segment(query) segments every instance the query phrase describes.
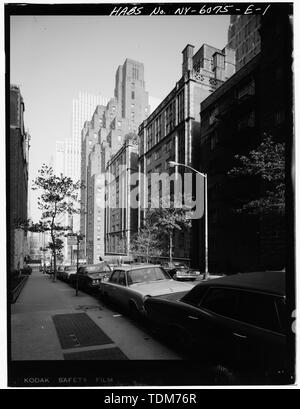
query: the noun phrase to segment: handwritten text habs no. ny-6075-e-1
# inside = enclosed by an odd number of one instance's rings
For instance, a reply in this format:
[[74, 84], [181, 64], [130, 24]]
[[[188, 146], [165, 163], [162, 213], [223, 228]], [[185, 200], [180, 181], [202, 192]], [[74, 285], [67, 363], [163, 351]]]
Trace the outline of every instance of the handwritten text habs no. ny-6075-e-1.
[[263, 7], [259, 7], [254, 4], [246, 5], [236, 3], [235, 5], [218, 5], [216, 6], [204, 4], [199, 8], [191, 7], [170, 7], [164, 8], [160, 6], [153, 8], [145, 6], [138, 7], [136, 6], [133, 7], [115, 6], [110, 13], [110, 16], [128, 16], [147, 15], [151, 16], [166, 15], [202, 15], [235, 14], [242, 14], [246, 15], [257, 14], [265, 15], [269, 8], [270, 8], [271, 4], [267, 4]]

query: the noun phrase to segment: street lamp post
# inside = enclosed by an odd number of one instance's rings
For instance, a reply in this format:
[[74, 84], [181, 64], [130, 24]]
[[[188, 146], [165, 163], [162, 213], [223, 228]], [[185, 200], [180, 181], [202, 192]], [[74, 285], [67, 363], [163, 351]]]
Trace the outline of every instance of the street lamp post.
[[201, 175], [204, 179], [204, 184], [205, 200], [204, 198], [205, 204], [205, 270], [203, 279], [205, 280], [209, 277], [208, 264], [208, 192], [207, 173], [202, 173], [188, 165], [187, 165], [173, 161], [169, 161], [168, 163], [169, 167], [181, 166], [189, 169], [196, 173]]

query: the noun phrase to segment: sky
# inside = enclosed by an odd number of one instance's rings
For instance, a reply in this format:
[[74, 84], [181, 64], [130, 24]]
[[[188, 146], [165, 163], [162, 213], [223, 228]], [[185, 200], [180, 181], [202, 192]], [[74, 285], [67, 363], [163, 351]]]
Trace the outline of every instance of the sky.
[[[100, 94], [107, 98], [113, 97], [116, 71], [119, 65], [123, 64], [127, 57], [144, 63], [146, 89], [151, 97], [163, 100], [181, 77], [182, 63], [182, 51], [188, 43], [195, 46], [195, 52], [205, 43], [222, 49], [226, 44], [230, 16], [132, 16], [120, 17], [98, 16], [12, 16], [10, 35], [10, 82], [20, 86], [25, 105], [24, 123], [31, 136], [29, 181], [35, 178], [42, 163], [49, 163], [55, 152], [55, 141], [71, 138], [72, 99], [77, 98], [80, 91], [85, 91], [94, 94]], [[31, 202], [31, 210], [34, 214], [35, 204]]]

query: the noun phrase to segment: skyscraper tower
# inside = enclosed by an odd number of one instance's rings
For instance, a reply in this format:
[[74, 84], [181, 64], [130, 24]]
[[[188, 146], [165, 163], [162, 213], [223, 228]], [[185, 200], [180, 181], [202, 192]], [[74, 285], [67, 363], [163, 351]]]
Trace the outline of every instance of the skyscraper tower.
[[61, 172], [63, 174], [65, 174], [65, 145], [66, 145], [65, 141], [56, 141], [55, 149], [54, 168], [54, 173], [59, 176], [60, 176]]
[[84, 126], [85, 121], [89, 120], [96, 109], [97, 105], [107, 105], [107, 100], [103, 96], [99, 95], [95, 95], [89, 94], [85, 92], [80, 92], [78, 99], [73, 99], [72, 104], [72, 133], [71, 140], [67, 140], [66, 153], [66, 169], [66, 175], [70, 177], [75, 181], [80, 180], [80, 171], [81, 149], [81, 132]]
[[[81, 246], [83, 256], [87, 258], [89, 263], [97, 262], [99, 255], [103, 256], [104, 250], [105, 226], [104, 222], [105, 214], [104, 208], [98, 205], [96, 198], [97, 193], [103, 195], [105, 186], [103, 181], [107, 164], [113, 155], [117, 153], [124, 143], [124, 139], [126, 134], [138, 131], [138, 127], [151, 111], [148, 101], [148, 94], [145, 90], [144, 71], [144, 64], [130, 59], [126, 59], [123, 65], [119, 66], [116, 72], [115, 81], [114, 98], [110, 99], [106, 106], [99, 107], [82, 131], [82, 150], [81, 157], [82, 175], [81, 179], [85, 186], [81, 191], [81, 232], [86, 235]], [[104, 201], [104, 196], [102, 197], [101, 201]]]
[[[85, 92], [80, 92], [78, 98], [72, 100], [72, 134], [71, 138], [66, 140], [65, 153], [65, 175], [71, 178], [75, 182], [79, 181], [81, 176], [81, 132], [85, 122], [91, 117], [98, 105], [106, 105], [107, 101], [103, 96], [89, 94]], [[73, 215], [73, 232], [79, 231], [80, 225], [80, 220], [79, 215]]]
[[149, 97], [147, 92], [145, 91], [144, 70], [144, 65], [141, 63], [127, 58], [122, 66], [119, 66], [116, 73], [115, 96], [118, 102], [119, 111], [118, 113], [120, 117], [125, 118], [129, 121], [129, 126], [132, 131], [137, 131], [139, 126], [144, 119], [148, 116], [150, 109], [148, 102]]

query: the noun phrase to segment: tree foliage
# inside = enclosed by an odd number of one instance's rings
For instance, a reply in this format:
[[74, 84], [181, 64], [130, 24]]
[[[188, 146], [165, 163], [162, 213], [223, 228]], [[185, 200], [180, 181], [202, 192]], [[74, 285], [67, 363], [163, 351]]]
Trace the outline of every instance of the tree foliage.
[[74, 214], [79, 213], [78, 202], [78, 191], [81, 185], [79, 182], [74, 183], [71, 178], [61, 174], [60, 176], [55, 175], [52, 167], [43, 164], [41, 169], [39, 170], [37, 178], [33, 182], [32, 190], [38, 190], [42, 192], [38, 198], [38, 207], [42, 212], [41, 220], [35, 224], [30, 220], [17, 220], [18, 227], [31, 232], [50, 232], [51, 240], [48, 247], [52, 250], [54, 265], [54, 281], [56, 278], [56, 264], [57, 254], [60, 254], [63, 247], [63, 242], [60, 237], [62, 237], [66, 231], [71, 230], [70, 226], [66, 225], [62, 225], [57, 221], [57, 217], [62, 214]]
[[229, 176], [233, 177], [248, 176], [254, 176], [260, 178], [263, 189], [263, 194], [259, 197], [250, 200], [242, 206], [239, 210], [258, 214], [263, 213], [284, 212], [285, 206], [285, 147], [284, 143], [275, 143], [271, 136], [265, 135], [264, 139], [260, 145], [255, 149], [250, 151], [248, 155], [236, 155], [234, 158], [240, 162], [240, 166], [235, 167], [229, 172]]
[[130, 251], [132, 255], [146, 261], [146, 262], [150, 262], [151, 258], [155, 258], [160, 256], [162, 254], [162, 250], [160, 244], [156, 227], [152, 226], [146, 221], [143, 227], [139, 229], [139, 230], [133, 237], [131, 242], [131, 246]]
[[173, 240], [175, 231], [182, 231], [189, 228], [191, 225], [190, 212], [182, 206], [183, 207], [177, 207], [175, 202], [168, 197], [158, 200], [154, 207], [151, 207], [145, 211], [143, 222], [143, 226], [139, 230], [131, 244], [132, 254], [137, 255], [142, 255], [143, 253], [148, 262], [151, 257], [158, 257], [163, 254], [163, 249], [165, 245], [165, 239], [168, 238], [168, 250], [170, 261], [173, 257]]

